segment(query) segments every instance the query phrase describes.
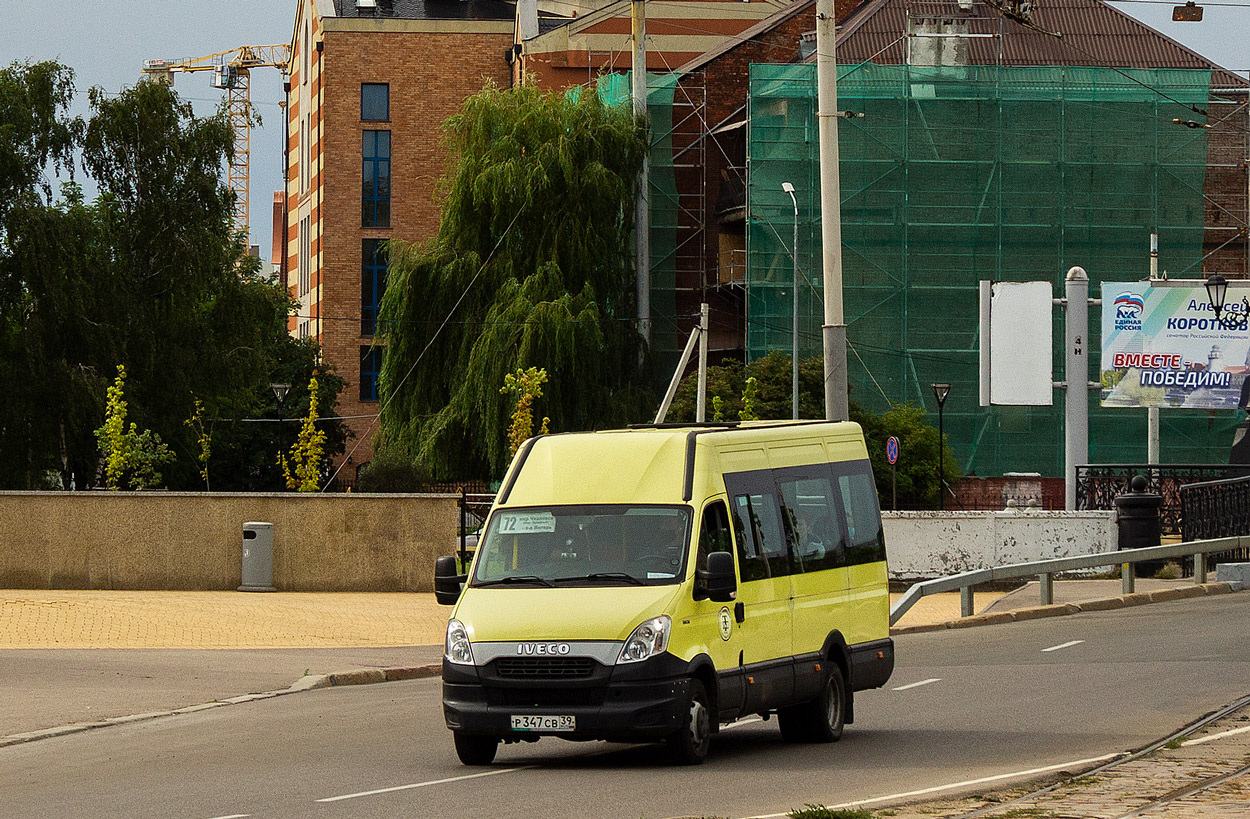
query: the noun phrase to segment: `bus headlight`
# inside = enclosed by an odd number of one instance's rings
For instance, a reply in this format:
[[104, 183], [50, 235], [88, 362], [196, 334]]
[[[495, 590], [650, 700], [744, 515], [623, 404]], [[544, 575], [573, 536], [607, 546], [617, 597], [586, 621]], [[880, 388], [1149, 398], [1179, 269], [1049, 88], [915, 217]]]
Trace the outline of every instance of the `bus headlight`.
[[625, 643], [616, 664], [624, 664], [642, 661], [666, 651], [671, 627], [670, 616], [662, 615], [641, 624], [635, 629]]
[[462, 623], [454, 618], [448, 621], [445, 643], [445, 657], [449, 663], [461, 665], [473, 665], [474, 661], [470, 641], [466, 629]]

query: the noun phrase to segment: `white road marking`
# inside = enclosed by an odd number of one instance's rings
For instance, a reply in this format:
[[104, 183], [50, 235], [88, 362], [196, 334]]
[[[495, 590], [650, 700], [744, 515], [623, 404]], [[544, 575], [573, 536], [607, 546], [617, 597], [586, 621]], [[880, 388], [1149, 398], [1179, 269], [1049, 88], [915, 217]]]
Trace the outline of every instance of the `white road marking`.
[[213, 819], [246, 819], [252, 815], [249, 814], [232, 814], [234, 815], [229, 815], [217, 817], [213, 817]]
[[1186, 746], [1197, 745], [1235, 735], [1250, 732], [1250, 726], [1247, 726], [1218, 733], [1182, 742], [1181, 745]]
[[314, 800], [319, 803], [327, 803], [363, 797], [383, 794], [435, 785], [446, 784], [488, 776], [511, 773], [536, 768], [535, 765], [498, 769], [455, 777], [384, 788]]
[[902, 691], [926, 685], [940, 681], [941, 678], [933, 678], [893, 688], [894, 691]]
[[[961, 789], [1007, 779], [1032, 776], [1039, 774], [1067, 768], [1108, 761], [1127, 754], [1126, 751], [1092, 758], [1071, 761], [1055, 765], [943, 785], [907, 792], [883, 796], [830, 806], [830, 810], [848, 809], [876, 803], [914, 798], [944, 791]], [[752, 817], [748, 819], [781, 819], [790, 815], [789, 813], [777, 813]]]
[[753, 717], [755, 718], [746, 719], [735, 722], [731, 724], [719, 727], [721, 732], [746, 725], [763, 722], [763, 719], [759, 717]]
[[1084, 643], [1084, 640], [1074, 640], [1043, 649], [1043, 653], [1056, 651]]

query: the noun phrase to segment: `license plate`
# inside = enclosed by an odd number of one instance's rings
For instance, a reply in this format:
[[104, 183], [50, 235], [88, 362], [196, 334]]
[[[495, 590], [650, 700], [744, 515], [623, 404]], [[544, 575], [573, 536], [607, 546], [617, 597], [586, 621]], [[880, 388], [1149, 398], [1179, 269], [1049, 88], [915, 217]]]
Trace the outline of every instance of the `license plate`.
[[521, 731], [575, 731], [575, 717], [571, 715], [512, 715], [511, 720], [512, 730]]

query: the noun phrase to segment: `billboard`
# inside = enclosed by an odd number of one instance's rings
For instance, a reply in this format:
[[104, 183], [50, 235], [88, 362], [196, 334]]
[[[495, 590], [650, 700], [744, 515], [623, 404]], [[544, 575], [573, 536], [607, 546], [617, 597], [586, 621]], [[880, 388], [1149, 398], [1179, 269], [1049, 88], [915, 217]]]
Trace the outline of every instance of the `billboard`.
[[[988, 402], [984, 399], [980, 405], [1051, 405], [1053, 401], [1053, 295], [1050, 281], [1028, 282], [993, 282], [990, 288], [988, 329], [982, 326], [980, 336], [983, 343], [988, 337], [989, 345], [981, 351], [983, 381], [988, 374], [989, 388]], [[982, 299], [987, 298], [982, 287]], [[982, 304], [983, 317], [986, 311]]]
[[[1245, 408], [1248, 401], [1243, 389], [1250, 371], [1250, 333], [1243, 326], [1229, 330], [1216, 321], [1204, 285], [1152, 286], [1147, 282], [1103, 282], [1102, 287], [1102, 344], [1100, 374], [1102, 407], [1143, 407], [1213, 409]], [[1242, 319], [1242, 304], [1229, 301], [1224, 312]]]

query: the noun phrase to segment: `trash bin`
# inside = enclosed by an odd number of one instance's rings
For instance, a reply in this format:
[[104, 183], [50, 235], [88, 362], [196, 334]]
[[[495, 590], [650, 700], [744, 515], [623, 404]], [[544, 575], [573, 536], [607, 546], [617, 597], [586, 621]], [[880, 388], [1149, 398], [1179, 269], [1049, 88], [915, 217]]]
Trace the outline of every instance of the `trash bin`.
[[[1161, 545], [1160, 509], [1162, 500], [1160, 495], [1147, 492], [1148, 482], [1144, 476], [1138, 475], [1132, 478], [1130, 492], [1119, 495], [1115, 500], [1118, 535], [1118, 550], [1133, 549]], [[1135, 576], [1152, 577], [1163, 565], [1164, 561], [1144, 561], [1134, 564]]]
[[272, 586], [273, 564], [273, 524], [266, 522], [244, 522], [243, 527], [242, 554], [242, 585], [238, 586], [238, 591], [271, 592], [277, 590]]

